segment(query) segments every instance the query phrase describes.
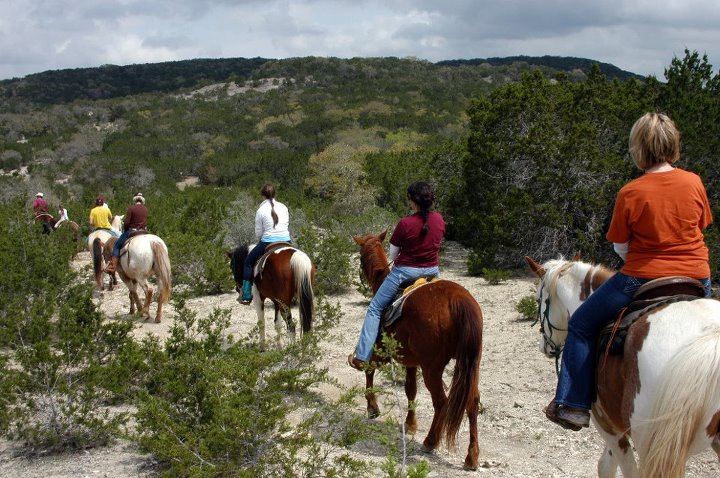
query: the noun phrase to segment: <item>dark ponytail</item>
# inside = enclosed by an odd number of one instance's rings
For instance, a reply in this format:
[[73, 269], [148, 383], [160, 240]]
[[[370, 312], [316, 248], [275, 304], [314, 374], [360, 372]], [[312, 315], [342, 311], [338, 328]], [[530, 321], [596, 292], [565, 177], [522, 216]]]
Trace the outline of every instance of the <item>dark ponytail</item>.
[[434, 192], [432, 187], [430, 184], [423, 182], [414, 182], [407, 188], [407, 197], [418, 206], [423, 220], [423, 225], [421, 231], [421, 235], [426, 235], [429, 229], [429, 226], [427, 222], [430, 210], [434, 202]]
[[266, 198], [270, 201], [271, 209], [271, 216], [273, 220], [273, 227], [275, 227], [279, 220], [277, 215], [274, 209], [274, 202], [273, 200], [275, 196], [275, 189], [273, 185], [269, 184], [265, 184], [261, 190], [261, 195]]

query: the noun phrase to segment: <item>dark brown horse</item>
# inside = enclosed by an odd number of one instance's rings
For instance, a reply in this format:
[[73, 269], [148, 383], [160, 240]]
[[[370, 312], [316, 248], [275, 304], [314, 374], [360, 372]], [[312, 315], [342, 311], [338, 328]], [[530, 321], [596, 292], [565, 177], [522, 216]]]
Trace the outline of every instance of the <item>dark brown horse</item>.
[[[291, 311], [293, 299], [297, 299], [301, 325], [303, 334], [311, 330], [314, 311], [314, 301], [313, 288], [315, 268], [308, 256], [299, 249], [287, 245], [275, 247], [268, 246], [267, 251], [271, 251], [265, 261], [261, 258], [259, 262], [264, 262], [262, 270], [255, 269], [253, 275], [253, 293], [258, 321], [261, 347], [265, 347], [265, 333], [264, 302], [266, 298], [273, 302], [275, 310], [275, 325], [278, 341], [280, 340], [281, 323], [280, 316], [285, 321], [287, 329], [294, 341], [296, 333]], [[245, 244], [226, 254], [230, 259], [230, 265], [236, 284], [236, 290], [241, 293], [244, 263], [251, 246]]]
[[[383, 329], [384, 333], [392, 335], [399, 345], [398, 356], [394, 358], [406, 368], [405, 390], [409, 405], [405, 423], [408, 431], [414, 433], [418, 428], [413, 404], [417, 391], [417, 367], [421, 367], [423, 380], [431, 395], [434, 411], [433, 421], [423, 444], [423, 449], [428, 452], [437, 448], [443, 438], [450, 447], [454, 446], [457, 434], [466, 411], [469, 422], [469, 445], [464, 464], [465, 468], [476, 469], [478, 465], [479, 448], [477, 436], [477, 418], [479, 410], [479, 369], [482, 350], [482, 338], [483, 320], [480, 306], [468, 291], [458, 284], [447, 280], [440, 280], [424, 285], [409, 295], [403, 306], [401, 317], [391, 325]], [[388, 260], [383, 247], [386, 231], [380, 234], [352, 238], [360, 247], [361, 271], [375, 293], [389, 272]], [[372, 391], [374, 374], [371, 368], [366, 372], [366, 394], [368, 413], [372, 419], [380, 414], [375, 394]], [[442, 376], [445, 368], [452, 358], [456, 360], [455, 368], [448, 396], [445, 392]], [[374, 355], [372, 361], [383, 360]]]

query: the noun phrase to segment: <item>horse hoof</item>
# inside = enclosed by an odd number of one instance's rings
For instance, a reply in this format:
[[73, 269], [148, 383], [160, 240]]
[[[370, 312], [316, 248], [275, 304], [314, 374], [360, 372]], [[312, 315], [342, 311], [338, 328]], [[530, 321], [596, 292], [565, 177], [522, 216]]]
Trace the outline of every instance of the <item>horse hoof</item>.
[[370, 419], [374, 419], [380, 416], [380, 412], [379, 409], [373, 408], [368, 408], [367, 412], [368, 414], [368, 418]]
[[160, 318], [155, 318], [155, 323], [161, 323], [161, 322]]
[[429, 454], [433, 454], [434, 452], [434, 448], [431, 448], [427, 446], [423, 443], [420, 448], [420, 450], [424, 453]]

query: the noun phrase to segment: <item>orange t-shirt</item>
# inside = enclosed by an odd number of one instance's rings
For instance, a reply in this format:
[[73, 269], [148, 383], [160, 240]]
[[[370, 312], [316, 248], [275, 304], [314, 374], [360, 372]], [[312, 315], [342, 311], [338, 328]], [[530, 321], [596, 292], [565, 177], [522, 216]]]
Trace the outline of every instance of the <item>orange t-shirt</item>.
[[609, 230], [606, 237], [610, 242], [621, 243], [629, 242], [629, 248], [622, 272], [629, 276], [652, 279], [660, 277], [681, 275], [698, 279], [710, 277], [709, 254], [702, 231], [713, 222], [706, 191], [698, 175], [675, 167], [672, 171], [645, 174], [625, 185], [618, 193]]

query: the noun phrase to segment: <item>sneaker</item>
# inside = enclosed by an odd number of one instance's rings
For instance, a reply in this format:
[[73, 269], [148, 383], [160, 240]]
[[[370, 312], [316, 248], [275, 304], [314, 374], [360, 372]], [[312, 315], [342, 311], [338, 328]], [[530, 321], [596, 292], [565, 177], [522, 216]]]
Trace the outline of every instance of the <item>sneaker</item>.
[[590, 411], [560, 404], [557, 404], [554, 399], [546, 408], [545, 411], [546, 417], [550, 420], [566, 429], [576, 431], [589, 426], [590, 418]]

